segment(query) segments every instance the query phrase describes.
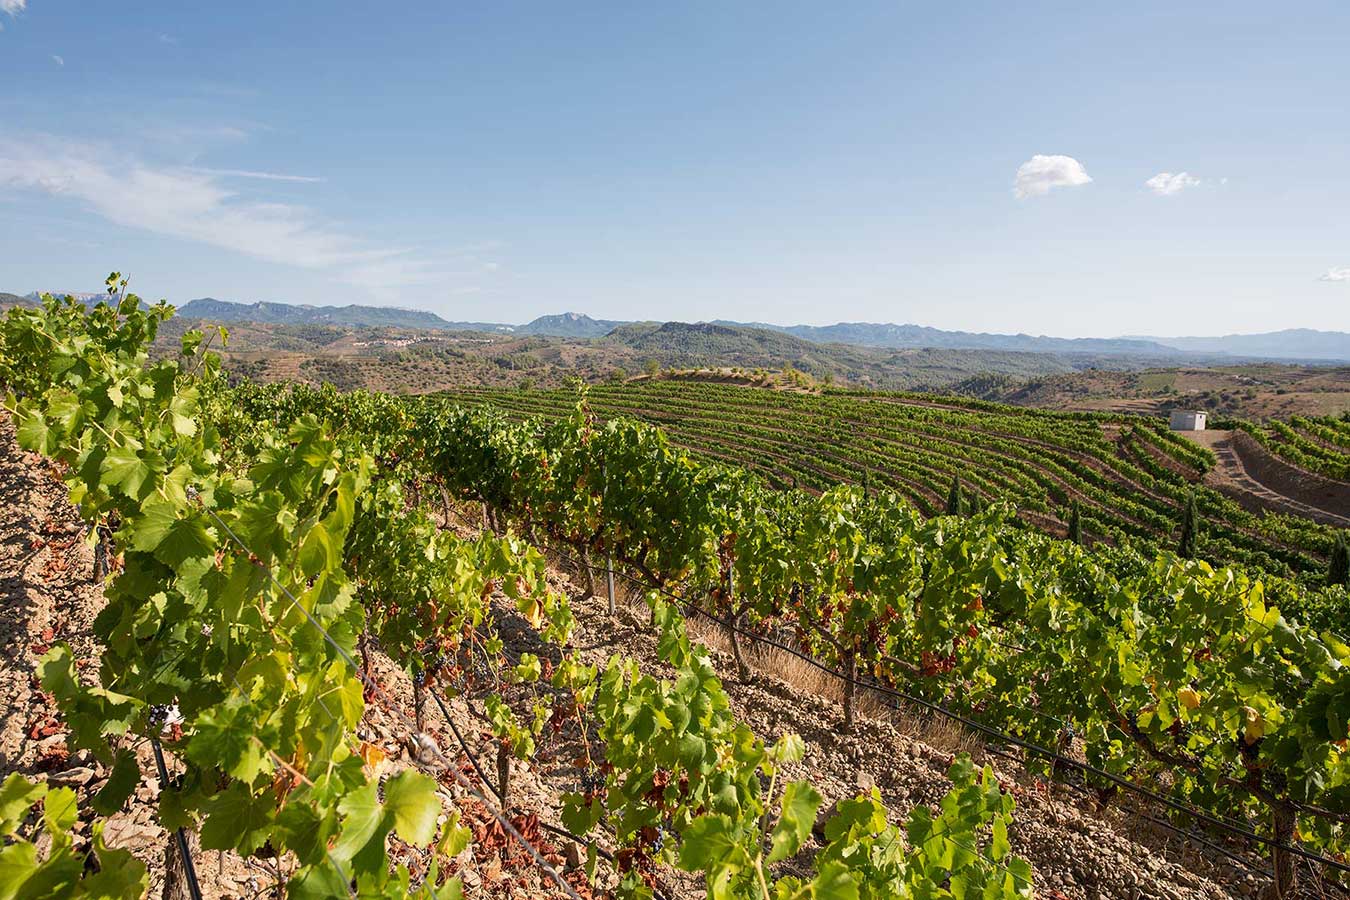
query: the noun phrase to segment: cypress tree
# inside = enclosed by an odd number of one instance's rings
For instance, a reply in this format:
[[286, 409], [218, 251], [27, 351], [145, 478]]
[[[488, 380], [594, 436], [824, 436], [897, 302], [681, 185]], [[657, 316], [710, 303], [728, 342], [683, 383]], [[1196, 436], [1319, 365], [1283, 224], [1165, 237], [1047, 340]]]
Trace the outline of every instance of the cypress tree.
[[1083, 543], [1081, 529], [1081, 515], [1079, 502], [1075, 499], [1072, 504], [1068, 521], [1068, 539], [1073, 542], [1081, 545]]
[[946, 511], [948, 515], [961, 515], [963, 506], [961, 484], [959, 475], [954, 475], [947, 500], [947, 504]]
[[1350, 544], [1347, 543], [1346, 532], [1338, 531], [1330, 558], [1327, 580], [1328, 586], [1337, 585], [1350, 587]]
[[1199, 522], [1195, 493], [1191, 492], [1183, 509], [1178, 554], [1188, 559], [1194, 558], [1196, 551], [1196, 541]]

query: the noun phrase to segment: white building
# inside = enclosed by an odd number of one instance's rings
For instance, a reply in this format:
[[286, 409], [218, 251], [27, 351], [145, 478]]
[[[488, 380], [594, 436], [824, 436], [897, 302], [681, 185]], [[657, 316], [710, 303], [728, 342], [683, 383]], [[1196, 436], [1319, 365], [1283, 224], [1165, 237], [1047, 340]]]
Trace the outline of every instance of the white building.
[[1206, 413], [1199, 411], [1173, 410], [1170, 415], [1170, 429], [1176, 431], [1195, 431], [1206, 430]]

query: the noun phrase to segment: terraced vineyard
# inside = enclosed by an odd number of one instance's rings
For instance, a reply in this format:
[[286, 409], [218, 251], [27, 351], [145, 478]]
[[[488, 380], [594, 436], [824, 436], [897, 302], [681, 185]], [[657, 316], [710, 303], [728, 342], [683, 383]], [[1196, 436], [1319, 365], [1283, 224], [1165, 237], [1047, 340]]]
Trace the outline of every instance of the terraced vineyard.
[[[587, 400], [601, 417], [630, 416], [663, 426], [676, 444], [707, 456], [749, 465], [768, 475], [773, 482], [819, 491], [839, 482], [860, 483], [901, 493], [928, 516], [945, 510], [952, 479], [960, 478], [966, 496], [977, 505], [1004, 499], [1015, 503], [1023, 523], [1063, 537], [1074, 502], [1080, 507], [1082, 532], [1087, 540], [1134, 544], [1146, 550], [1176, 547], [1185, 500], [1194, 492], [1202, 521], [1197, 554], [1217, 562], [1234, 562], [1315, 582], [1322, 577], [1335, 530], [1300, 517], [1249, 512], [1230, 498], [1199, 482], [1215, 461], [1211, 452], [1169, 431], [1164, 420], [1133, 416], [1042, 411], [953, 398], [909, 394], [838, 392], [816, 395], [696, 382], [654, 381], [592, 387]], [[572, 391], [512, 391], [466, 388], [447, 395], [466, 402], [489, 403], [516, 417], [558, 416], [578, 401]], [[1346, 439], [1346, 429], [1329, 420], [1315, 420], [1334, 438]], [[1328, 455], [1334, 441], [1319, 434]]]
[[1231, 423], [1250, 434], [1268, 450], [1291, 464], [1326, 477], [1344, 481], [1350, 479], [1350, 419], [1343, 417], [1316, 417], [1294, 416], [1287, 422], [1273, 421], [1262, 426], [1244, 422]]

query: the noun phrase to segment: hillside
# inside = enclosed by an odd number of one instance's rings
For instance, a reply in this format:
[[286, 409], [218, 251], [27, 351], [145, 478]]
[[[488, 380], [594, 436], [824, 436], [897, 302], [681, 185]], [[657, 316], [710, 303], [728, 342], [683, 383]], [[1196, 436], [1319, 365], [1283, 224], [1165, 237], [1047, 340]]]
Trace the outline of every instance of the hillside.
[[[1017, 797], [1016, 823], [1010, 835], [1015, 851], [1031, 861], [1038, 889], [1064, 891], [1063, 896], [1127, 897], [1132, 886], [1193, 900], [1243, 898], [1252, 876], [1232, 872], [1221, 858], [1168, 850], [1166, 831], [1139, 828], [1126, 813], [1097, 813], [1076, 803], [1077, 794], [1050, 793], [1036, 776], [986, 748], [970, 735], [908, 710], [891, 710], [878, 698], [868, 703], [856, 736], [837, 736], [831, 728], [840, 713], [838, 688], [768, 647], [747, 650], [759, 673], [752, 683], [741, 683], [721, 635], [706, 627], [695, 630], [723, 681], [732, 712], [759, 734], [773, 737], [788, 728], [807, 737], [806, 759], [792, 767], [794, 777], [808, 777], [831, 804], [873, 783], [896, 818], [944, 794], [954, 752], [972, 752], [980, 764], [991, 764]], [[83, 808], [111, 781], [108, 767], [65, 752], [71, 734], [41, 692], [32, 691], [43, 653], [52, 641], [72, 640], [81, 659], [95, 659], [102, 648], [88, 636], [105, 601], [98, 586], [89, 582], [94, 553], [77, 538], [83, 527], [61, 484], [14, 445], [12, 425], [0, 421], [0, 500], [16, 513], [0, 523], [0, 546], [24, 548], [21, 554], [0, 553], [0, 578], [7, 607], [17, 612], [6, 619], [3, 636], [19, 650], [0, 659], [0, 695], [11, 714], [0, 727], [0, 755], [21, 771], [42, 771], [51, 783], [72, 786]], [[618, 579], [618, 621], [585, 594], [583, 573], [561, 556], [551, 557], [549, 587], [572, 599], [579, 617], [576, 640], [588, 648], [583, 659], [602, 667], [612, 655], [634, 660], [655, 678], [669, 673], [632, 584]], [[105, 834], [149, 868], [150, 897], [162, 897], [175, 869], [166, 863], [169, 834], [158, 824], [155, 780], [142, 775], [126, 808], [109, 819]], [[469, 898], [514, 898], [501, 874], [506, 865], [529, 885], [530, 897], [565, 897], [507, 844], [476, 841], [457, 863]], [[494, 758], [494, 740], [480, 732], [477, 710], [490, 694], [479, 686], [444, 701], [448, 722], [437, 710], [424, 727], [440, 747], [457, 747], [456, 728], [476, 761]], [[562, 796], [575, 787], [567, 767], [552, 765], [514, 774], [513, 795], [517, 823], [555, 823]], [[368, 745], [388, 758], [377, 764], [386, 778], [417, 764], [404, 747], [407, 737], [398, 709], [372, 702], [360, 721]], [[205, 896], [211, 899], [244, 896], [262, 875], [237, 853], [199, 849], [195, 858]], [[502, 597], [496, 597], [492, 612], [503, 621], [507, 652], [549, 653]], [[373, 669], [405, 708], [412, 709], [413, 681], [386, 653], [373, 653]], [[485, 832], [493, 822], [458, 784], [448, 788], [474, 828]], [[580, 848], [554, 834], [538, 835], [535, 842], [560, 866]], [[671, 900], [697, 900], [701, 887], [684, 880], [670, 893]], [[470, 768], [471, 787], [492, 799], [495, 785]], [[153, 753], [144, 745], [136, 759], [142, 772], [154, 771]], [[523, 685], [507, 696], [514, 703], [528, 702]]]
[[1030, 407], [1071, 410], [1133, 412], [1164, 416], [1173, 408], [1194, 408], [1216, 415], [1231, 415], [1249, 419], [1286, 418], [1295, 415], [1339, 415], [1350, 410], [1350, 367], [1317, 366], [1312, 367], [1269, 363], [1238, 366], [1152, 368], [1140, 371], [1111, 371], [1100, 369], [1022, 379], [983, 375], [948, 385], [950, 391], [975, 398]]
[[[959, 479], [967, 496], [981, 503], [1014, 502], [1027, 525], [1062, 537], [1074, 504], [1079, 506], [1083, 530], [1090, 540], [1162, 548], [1172, 547], [1185, 498], [1196, 491], [1205, 522], [1199, 553], [1219, 563], [1241, 563], [1284, 575], [1321, 575], [1334, 537], [1330, 526], [1350, 526], [1350, 516], [1334, 500], [1265, 504], [1256, 496], [1248, 508], [1205, 480], [1214, 457], [1168, 431], [1165, 420], [1126, 416], [1083, 417], [921, 395], [830, 392], [819, 396], [698, 382], [656, 381], [592, 387], [589, 403], [603, 417], [631, 416], [663, 427], [677, 443], [693, 451], [758, 469], [780, 485], [792, 484], [818, 491], [843, 481], [895, 490], [929, 516], [944, 511], [953, 479]], [[499, 407], [517, 415], [561, 416], [576, 399], [570, 391], [493, 391], [458, 389], [446, 396]]]
[[819, 326], [797, 325], [786, 326], [756, 325], [778, 330], [815, 342], [852, 344], [897, 349], [929, 348], [978, 349], [1051, 353], [1092, 353], [1108, 355], [1122, 354], [1160, 356], [1175, 355], [1176, 349], [1150, 339], [1060, 338], [1022, 334], [999, 334], [950, 331], [925, 326], [858, 322]]
[[[690, 328], [705, 325], [778, 332], [818, 344], [840, 344], [890, 350], [933, 349], [968, 350], [1047, 354], [1093, 360], [1105, 368], [1137, 368], [1187, 364], [1220, 364], [1268, 359], [1324, 363], [1350, 360], [1350, 333], [1296, 329], [1252, 335], [1163, 338], [1148, 337], [1078, 338], [953, 331], [911, 324], [844, 322], [823, 326], [718, 321], [692, 324]], [[389, 327], [576, 338], [601, 338], [619, 326], [651, 326], [659, 323], [598, 319], [576, 312], [540, 316], [521, 325], [476, 321], [452, 321], [419, 309], [360, 305], [318, 306], [271, 302], [241, 303], [200, 297], [180, 305], [181, 315], [216, 322], [290, 325], [321, 324], [350, 327]], [[104, 296], [97, 292], [74, 295], [90, 304]], [[39, 297], [36, 291], [26, 296], [32, 301]]]
[[1189, 337], [1140, 337], [1133, 340], [1156, 342], [1183, 352], [1224, 354], [1232, 356], [1280, 359], [1316, 359], [1350, 361], [1350, 333], [1307, 329], [1288, 329], [1279, 331], [1256, 334], [1234, 334], [1216, 337], [1193, 336]]
[[[950, 350], [889, 351], [845, 345], [822, 345], [769, 330], [679, 323], [620, 325], [599, 339], [421, 329], [341, 327], [321, 322], [299, 325], [242, 323], [231, 324], [231, 340], [224, 352], [231, 371], [258, 380], [330, 380], [345, 388], [369, 387], [401, 392], [422, 392], [464, 385], [562, 385], [574, 378], [599, 383], [654, 370], [717, 367], [781, 370], [791, 367], [821, 381], [894, 389], [937, 388], [979, 372], [992, 371], [1020, 378], [1070, 372], [1105, 361], [1098, 358], [1063, 358], [1051, 355]], [[159, 347], [169, 353], [184, 330], [210, 321], [176, 316], [163, 326]]]
[[[807, 878], [814, 895], [893, 896], [899, 876], [926, 897], [954, 884], [1000, 900], [1028, 897], [1032, 886], [1076, 900], [1250, 896], [1272, 877], [1280, 897], [1333, 871], [1345, 850], [1346, 723], [1334, 712], [1346, 690], [1344, 562], [1293, 581], [1268, 574], [1330, 535], [1301, 519], [1243, 518], [1193, 482], [1214, 460], [1155, 422], [1036, 412], [929, 396], [850, 392], [816, 395], [656, 380], [595, 390], [675, 420], [699, 425], [709, 445], [686, 453], [659, 429], [620, 412], [593, 417], [566, 392], [501, 392], [501, 412], [449, 398], [215, 382], [213, 356], [148, 361], [148, 337], [168, 311], [128, 303], [116, 320], [72, 307], [14, 311], [3, 320], [1, 374], [15, 390], [13, 436], [29, 457], [0, 445], [0, 496], [24, 480], [46, 479], [46, 512], [32, 525], [19, 509], [0, 534], [13, 602], [3, 684], [16, 689], [0, 738], [30, 763], [4, 787], [19, 818], [45, 797], [44, 838], [20, 830], [20, 883], [33, 886], [39, 839], [61, 860], [82, 832], [119, 834], [129, 814], [137, 853], [92, 843], [101, 872], [69, 867], [92, 887], [114, 868], [125, 887], [104, 896], [136, 900], [158, 875], [164, 892], [191, 859], [218, 878], [266, 847], [258, 888], [316, 895], [407, 896], [414, 881], [492, 900], [565, 892], [691, 899], [722, 884], [727, 859], [746, 860], [743, 899], [793, 895]], [[607, 585], [608, 607], [595, 602], [599, 559], [641, 599], [634, 611]], [[1180, 554], [1159, 551], [1181, 496], [1189, 497]], [[142, 784], [146, 751], [162, 752], [178, 778]], [[1055, 513], [1037, 494], [1072, 506], [1068, 541], [1047, 536]], [[1135, 816], [1174, 830], [1186, 855], [1164, 861], [1165, 843]], [[47, 581], [85, 588], [77, 604], [41, 596]], [[910, 480], [919, 473], [954, 474], [950, 496]], [[1274, 818], [1276, 842], [1262, 867], [1260, 829]], [[580, 592], [556, 576], [562, 564], [579, 567]], [[1292, 871], [1290, 846], [1321, 867]], [[820, 481], [783, 490], [789, 473]], [[185, 830], [165, 856], [166, 829]], [[1080, 815], [1053, 804], [1074, 794]], [[1242, 566], [1205, 565], [1225, 554]]]
[[349, 326], [418, 328], [450, 328], [452, 324], [431, 313], [417, 310], [354, 305], [339, 306], [313, 306], [266, 302], [242, 304], [208, 298], [200, 298], [184, 303], [178, 311], [185, 318], [200, 319], [225, 323], [244, 322], [263, 324], [319, 324]]
[[536, 335], [583, 338], [590, 338], [603, 336], [622, 323], [609, 320], [597, 320], [583, 314], [569, 312], [564, 314], [542, 316], [513, 329], [514, 333], [522, 335]]

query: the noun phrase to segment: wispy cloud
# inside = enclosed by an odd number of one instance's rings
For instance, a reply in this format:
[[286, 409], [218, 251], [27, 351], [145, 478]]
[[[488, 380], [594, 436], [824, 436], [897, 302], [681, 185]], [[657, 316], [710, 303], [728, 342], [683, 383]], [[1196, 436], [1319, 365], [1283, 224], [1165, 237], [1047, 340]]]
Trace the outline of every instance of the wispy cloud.
[[157, 37], [159, 42], [170, 45], [176, 45], [180, 42], [177, 37], [164, 33], [159, 33]]
[[1350, 267], [1333, 267], [1328, 270], [1318, 279], [1325, 282], [1350, 282]]
[[191, 171], [209, 176], [223, 178], [241, 178], [270, 181], [304, 183], [320, 183], [324, 181], [323, 177], [314, 176], [274, 173], [262, 171], [227, 169], [194, 168]]
[[1169, 196], [1179, 193], [1185, 189], [1201, 185], [1203, 180], [1183, 171], [1178, 173], [1163, 172], [1155, 175], [1145, 181], [1145, 186], [1154, 194], [1160, 196]]
[[0, 139], [0, 188], [31, 190], [74, 201], [109, 222], [175, 238], [195, 241], [271, 262], [327, 272], [336, 280], [363, 287], [378, 297], [402, 286], [434, 283], [450, 274], [444, 262], [430, 258], [412, 248], [383, 246], [336, 226], [305, 207], [245, 197], [225, 185], [228, 176], [207, 170], [157, 165], [99, 146], [32, 137], [24, 140]]
[[1079, 186], [1093, 181], [1079, 161], [1069, 156], [1037, 154], [1020, 166], [1016, 174], [1014, 185], [1014, 195], [1020, 199], [1047, 195], [1053, 188]]
[[0, 0], [0, 10], [12, 16], [14, 16], [26, 9], [26, 0]]
[[53, 54], [51, 57], [52, 61], [56, 63], [59, 66], [64, 66], [65, 62], [62, 56]]

